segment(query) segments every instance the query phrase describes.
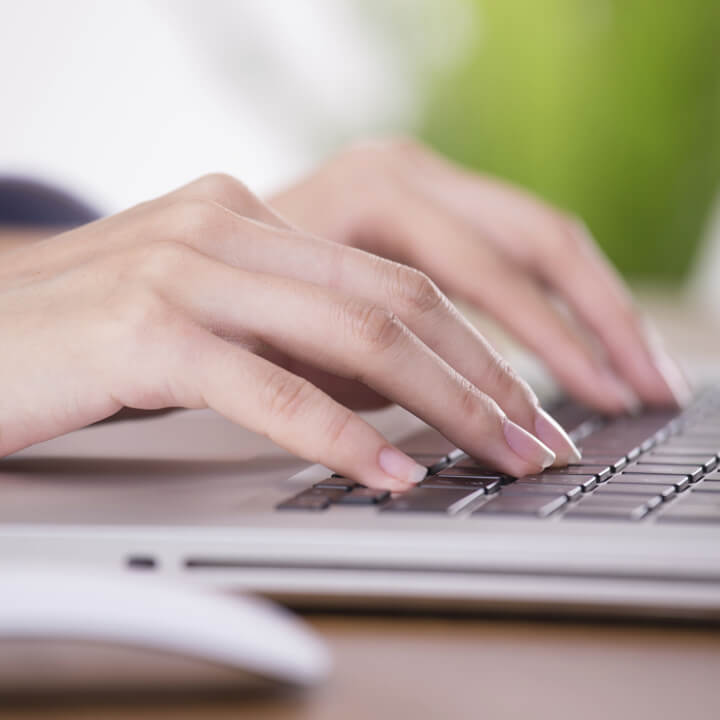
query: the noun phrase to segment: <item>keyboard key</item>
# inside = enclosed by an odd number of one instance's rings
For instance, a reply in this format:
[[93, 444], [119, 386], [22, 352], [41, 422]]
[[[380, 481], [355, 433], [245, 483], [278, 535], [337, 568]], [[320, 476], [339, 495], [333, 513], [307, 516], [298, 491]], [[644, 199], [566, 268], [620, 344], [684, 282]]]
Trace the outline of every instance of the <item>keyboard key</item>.
[[567, 503], [567, 499], [564, 495], [550, 499], [541, 495], [527, 496], [505, 496], [501, 494], [490, 500], [472, 513], [473, 516], [486, 515], [513, 515], [547, 517]]
[[443, 488], [466, 489], [473, 489], [484, 488], [487, 493], [493, 492], [500, 488], [500, 480], [493, 478], [459, 477], [449, 477], [437, 475], [427, 477], [417, 486], [424, 488]]
[[702, 524], [720, 524], [720, 508], [710, 506], [706, 507], [701, 505], [687, 504], [683, 502], [671, 503], [666, 511], [658, 516], [657, 521], [661, 523]]
[[720, 482], [707, 482], [703, 480], [696, 484], [692, 488], [692, 493], [706, 493], [710, 494], [715, 493], [720, 494]]
[[333, 490], [331, 489], [323, 490], [312, 488], [302, 492], [291, 498], [277, 505], [275, 509], [282, 510], [292, 510], [321, 511], [326, 509], [330, 506], [331, 502], [337, 501], [340, 497], [345, 495], [346, 491], [341, 489]]
[[439, 458], [445, 456], [452, 451], [457, 450], [455, 446], [436, 431], [431, 428], [427, 428], [416, 433], [398, 443], [398, 447], [407, 454], [411, 455], [414, 453], [427, 454], [431, 454]]
[[690, 491], [684, 494], [679, 500], [678, 505], [685, 506], [702, 506], [706, 508], [711, 507], [720, 511], [720, 496], [716, 493], [706, 493], [696, 492], [694, 486]]
[[356, 486], [355, 481], [342, 477], [334, 475], [313, 485], [314, 488], [319, 489], [335, 489], [349, 491]]
[[658, 451], [654, 451], [643, 456], [638, 459], [638, 464], [643, 464], [654, 463], [666, 465], [696, 465], [701, 467], [706, 471], [711, 469], [717, 464], [717, 459], [715, 455], [673, 455], [675, 454], [666, 455], [662, 454]]
[[370, 505], [379, 504], [390, 498], [390, 492], [386, 490], [381, 490], [364, 487], [356, 487], [350, 491], [346, 492], [335, 501], [336, 504], [345, 505]]
[[413, 453], [409, 456], [420, 464], [426, 466], [429, 474], [434, 474], [448, 465], [449, 461], [446, 456], [438, 457], [438, 455], [418, 453]]
[[649, 498], [659, 496], [664, 500], [668, 499], [675, 496], [677, 492], [674, 486], [651, 485], [635, 484], [619, 482], [610, 482], [601, 486], [593, 493], [593, 497], [599, 496], [603, 498], [617, 496], [630, 495]]
[[532, 476], [528, 476], [518, 479], [515, 484], [565, 484], [573, 486], [579, 486], [585, 493], [596, 487], [597, 481], [596, 476], [576, 475], [559, 475], [547, 472], [540, 475]]
[[691, 455], [701, 454], [706, 455], [712, 455], [720, 452], [720, 443], [710, 443], [705, 441], [692, 442], [679, 437], [671, 439], [662, 445], [658, 450], [662, 449], [664, 455], [672, 454]]
[[559, 468], [549, 468], [546, 472], [555, 476], [563, 476], [590, 475], [595, 477], [598, 482], [602, 482], [612, 474], [611, 468], [607, 465], [592, 465], [584, 464], [575, 465]]
[[443, 513], [454, 514], [485, 493], [483, 488], [469, 490], [463, 489], [417, 487], [413, 488], [389, 501], [380, 507], [380, 512], [412, 512]]
[[595, 504], [591, 506], [587, 506], [582, 503], [578, 503], [577, 505], [570, 507], [563, 517], [571, 519], [623, 520], [632, 521], [636, 521], [642, 519], [651, 509], [645, 504], [634, 506], [607, 504]]
[[543, 495], [554, 496], [558, 497], [563, 495], [569, 499], [574, 499], [581, 496], [583, 492], [581, 487], [577, 485], [567, 484], [553, 484], [547, 483], [543, 484], [537, 483], [514, 483], [512, 484], [503, 486], [501, 492], [501, 497], [514, 496], [522, 496]]
[[568, 467], [580, 467], [585, 464], [590, 465], [600, 465], [610, 467], [613, 472], [618, 472], [627, 464], [627, 460], [624, 456], [618, 458], [617, 456], [610, 454], [603, 455], [595, 454], [584, 454], [580, 463], [574, 463], [569, 465]]
[[692, 483], [702, 476], [703, 472], [701, 467], [693, 465], [674, 465], [652, 464], [634, 464], [624, 469], [622, 475], [644, 474], [655, 475], [673, 475], [686, 476]]
[[702, 482], [720, 482], [720, 469], [705, 475]]
[[443, 469], [437, 473], [438, 476], [445, 477], [463, 477], [474, 478], [495, 479], [499, 480], [505, 478], [503, 474], [480, 467], [463, 467], [453, 466], [448, 468]]
[[612, 479], [608, 483], [618, 482], [627, 483], [672, 486], [679, 492], [683, 491], [689, 486], [690, 482], [687, 476], [683, 475], [641, 474], [628, 473], [624, 471]]

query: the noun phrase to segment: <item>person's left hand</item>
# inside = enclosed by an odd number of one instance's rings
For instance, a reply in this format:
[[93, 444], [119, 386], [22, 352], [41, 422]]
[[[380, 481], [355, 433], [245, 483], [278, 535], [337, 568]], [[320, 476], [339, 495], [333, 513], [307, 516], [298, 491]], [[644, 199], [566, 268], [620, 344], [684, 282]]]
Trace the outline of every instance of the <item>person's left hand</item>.
[[[582, 223], [521, 190], [496, 179], [464, 171], [414, 141], [403, 139], [358, 145], [338, 154], [309, 178], [270, 199], [270, 203], [291, 222], [318, 235], [411, 265], [430, 275], [448, 294], [466, 300], [490, 314], [542, 359], [563, 387], [584, 404], [612, 413], [635, 408], [639, 402], [650, 405], [682, 404], [689, 392], [683, 376], [661, 347], [635, 308], [630, 293], [590, 237]], [[569, 313], [557, 307], [558, 298]]]

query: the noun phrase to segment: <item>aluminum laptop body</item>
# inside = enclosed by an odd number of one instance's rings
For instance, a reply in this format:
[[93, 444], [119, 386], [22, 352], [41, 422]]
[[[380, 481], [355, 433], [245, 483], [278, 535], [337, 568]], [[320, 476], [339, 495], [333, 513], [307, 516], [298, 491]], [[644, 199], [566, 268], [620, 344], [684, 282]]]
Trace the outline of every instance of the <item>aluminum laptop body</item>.
[[[164, 416], [99, 424], [33, 447], [0, 461], [0, 560], [27, 563], [80, 563], [98, 567], [125, 568], [131, 573], [161, 573], [230, 590], [253, 590], [295, 606], [547, 614], [614, 615], [636, 617], [720, 618], [720, 523], [712, 520], [713, 501], [705, 495], [710, 521], [693, 523], [573, 517], [571, 512], [541, 517], [477, 511], [489, 500], [480, 492], [454, 512], [383, 512], [379, 506], [334, 503], [319, 511], [280, 511], [276, 507], [330, 477], [328, 469], [307, 465], [209, 411], [179, 411]], [[431, 445], [436, 441], [420, 422], [397, 407], [366, 416], [392, 440], [417, 437]], [[720, 430], [712, 424], [695, 436], [710, 443]], [[667, 507], [680, 507], [680, 499], [668, 498]]]

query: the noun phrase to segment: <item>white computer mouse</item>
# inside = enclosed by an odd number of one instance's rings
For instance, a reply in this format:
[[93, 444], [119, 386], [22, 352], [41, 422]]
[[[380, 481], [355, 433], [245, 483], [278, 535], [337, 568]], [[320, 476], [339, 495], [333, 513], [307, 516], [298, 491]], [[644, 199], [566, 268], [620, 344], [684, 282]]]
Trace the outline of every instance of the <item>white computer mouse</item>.
[[28, 694], [39, 696], [45, 693], [83, 691], [180, 691], [255, 688], [259, 686], [308, 687], [321, 681], [329, 673], [329, 654], [319, 639], [298, 619], [285, 610], [258, 598], [225, 595], [177, 582], [126, 573], [110, 573], [90, 568], [23, 568], [0, 566], [0, 694]]

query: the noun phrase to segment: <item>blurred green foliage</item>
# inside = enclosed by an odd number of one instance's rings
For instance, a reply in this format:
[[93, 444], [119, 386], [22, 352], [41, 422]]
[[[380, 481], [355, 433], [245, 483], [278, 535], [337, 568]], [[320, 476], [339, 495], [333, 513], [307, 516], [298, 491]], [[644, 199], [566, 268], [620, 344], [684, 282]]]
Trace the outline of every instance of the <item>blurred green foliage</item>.
[[583, 217], [606, 251], [626, 275], [678, 281], [687, 271], [720, 183], [720, 0], [466, 0], [473, 20], [469, 50], [452, 66], [430, 74], [423, 128], [424, 139], [461, 163], [504, 177], [533, 189], [546, 199]]

